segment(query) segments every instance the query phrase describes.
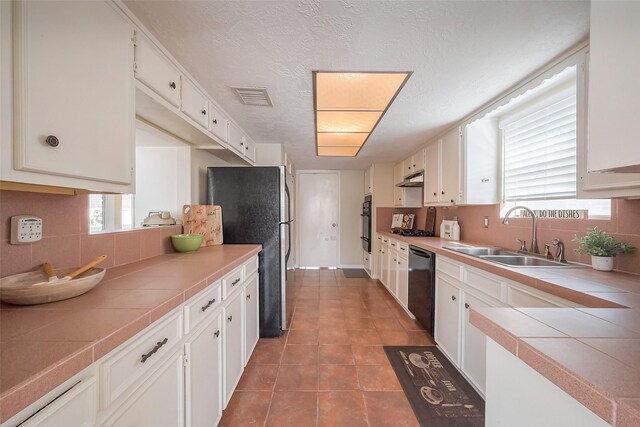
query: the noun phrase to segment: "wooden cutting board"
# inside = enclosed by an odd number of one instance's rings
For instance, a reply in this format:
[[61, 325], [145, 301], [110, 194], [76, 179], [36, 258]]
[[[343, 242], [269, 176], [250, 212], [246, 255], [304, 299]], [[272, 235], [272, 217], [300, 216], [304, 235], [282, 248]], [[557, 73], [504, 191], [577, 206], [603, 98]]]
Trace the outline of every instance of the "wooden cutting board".
[[223, 244], [222, 213], [221, 206], [213, 205], [184, 205], [182, 210], [183, 228], [185, 234], [203, 234], [203, 238], [201, 246], [210, 246]]

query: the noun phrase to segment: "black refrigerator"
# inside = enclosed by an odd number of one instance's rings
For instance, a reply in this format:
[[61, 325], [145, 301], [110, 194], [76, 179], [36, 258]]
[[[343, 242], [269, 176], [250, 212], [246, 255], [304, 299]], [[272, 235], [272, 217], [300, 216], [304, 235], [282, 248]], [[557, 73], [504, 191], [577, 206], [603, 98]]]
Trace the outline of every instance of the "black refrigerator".
[[209, 167], [207, 173], [207, 203], [221, 206], [224, 244], [262, 244], [262, 250], [259, 254], [259, 275], [260, 337], [279, 337], [287, 327], [286, 322], [285, 294], [286, 290], [286, 267], [291, 247], [291, 217], [290, 194], [286, 182], [285, 167]]

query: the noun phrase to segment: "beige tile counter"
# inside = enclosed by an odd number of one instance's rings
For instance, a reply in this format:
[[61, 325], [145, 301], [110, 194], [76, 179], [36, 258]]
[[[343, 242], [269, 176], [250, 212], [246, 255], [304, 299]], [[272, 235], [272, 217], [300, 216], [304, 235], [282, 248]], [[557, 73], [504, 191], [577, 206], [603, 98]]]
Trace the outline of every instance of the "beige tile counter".
[[[623, 427], [640, 425], [640, 276], [617, 272], [604, 273], [589, 269], [517, 268], [505, 267], [443, 248], [456, 242], [432, 238], [404, 237], [382, 231], [387, 236], [394, 238], [577, 303], [588, 308], [486, 308], [472, 309], [470, 321], [488, 336], [610, 424]], [[462, 240], [462, 244], [473, 244]]]
[[88, 293], [72, 299], [46, 304], [30, 306], [0, 305], [0, 422], [3, 422], [75, 374], [79, 372], [224, 275], [260, 252], [261, 245], [223, 245], [205, 248], [190, 254], [168, 254], [107, 270], [104, 280]]

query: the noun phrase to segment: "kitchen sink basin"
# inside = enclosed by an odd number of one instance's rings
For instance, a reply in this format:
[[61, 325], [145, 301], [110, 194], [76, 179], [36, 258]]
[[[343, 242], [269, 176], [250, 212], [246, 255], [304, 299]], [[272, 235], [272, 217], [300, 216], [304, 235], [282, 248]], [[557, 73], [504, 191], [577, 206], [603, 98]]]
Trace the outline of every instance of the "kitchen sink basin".
[[499, 255], [517, 255], [512, 251], [510, 251], [498, 248], [474, 247], [445, 247], [445, 249], [469, 255], [476, 256]]
[[562, 263], [547, 259], [524, 255], [487, 255], [485, 256], [480, 256], [481, 259], [513, 267], [540, 267], [563, 268], [580, 268], [583, 266], [569, 263]]

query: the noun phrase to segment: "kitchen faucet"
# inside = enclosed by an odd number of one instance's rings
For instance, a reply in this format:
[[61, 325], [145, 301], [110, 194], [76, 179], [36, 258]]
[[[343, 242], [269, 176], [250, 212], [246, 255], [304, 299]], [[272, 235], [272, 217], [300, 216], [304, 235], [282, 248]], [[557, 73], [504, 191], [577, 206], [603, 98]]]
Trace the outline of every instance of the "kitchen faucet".
[[508, 210], [502, 222], [504, 225], [508, 224], [509, 215], [515, 210], [522, 209], [528, 212], [531, 216], [533, 224], [532, 235], [532, 240], [530, 250], [531, 253], [539, 253], [537, 241], [537, 217], [533, 211], [527, 207], [523, 206], [516, 206]]

